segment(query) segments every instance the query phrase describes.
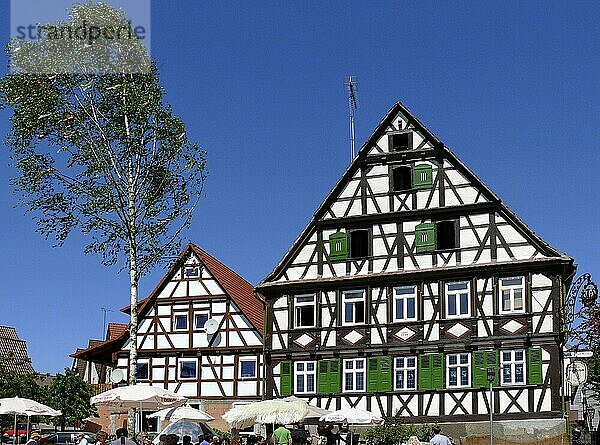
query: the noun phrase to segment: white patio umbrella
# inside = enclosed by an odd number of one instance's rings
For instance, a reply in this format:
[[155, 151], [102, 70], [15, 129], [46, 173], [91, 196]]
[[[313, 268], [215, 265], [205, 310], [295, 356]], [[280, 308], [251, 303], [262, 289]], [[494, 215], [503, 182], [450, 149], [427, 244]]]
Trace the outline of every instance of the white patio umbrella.
[[290, 401], [279, 399], [256, 402], [244, 405], [238, 405], [227, 412], [221, 417], [232, 427], [238, 429], [246, 428], [256, 423], [265, 424], [285, 424], [296, 423], [304, 419], [308, 414], [308, 403], [301, 399]]
[[170, 407], [156, 412], [146, 417], [151, 418], [159, 418], [162, 420], [167, 420], [173, 422], [180, 420], [197, 421], [201, 421], [205, 422], [214, 420], [214, 418], [205, 412], [185, 404], [178, 407]]
[[182, 438], [186, 435], [188, 435], [193, 438], [197, 438], [201, 435], [204, 436], [208, 435], [212, 436], [216, 434], [214, 432], [209, 426], [202, 422], [196, 421], [179, 420], [170, 424], [159, 433], [156, 436], [153, 440], [154, 445], [160, 443], [160, 436], [164, 434], [175, 434]]
[[[346, 422], [350, 425], [367, 425], [380, 424], [384, 422], [383, 418], [373, 413], [354, 408], [347, 408], [332, 412], [321, 417], [320, 420], [330, 423], [339, 423]], [[354, 444], [353, 435], [353, 431], [350, 431], [350, 444]]]
[[[14, 443], [17, 444], [17, 415], [26, 415], [28, 419], [28, 426], [27, 430], [29, 430], [29, 417], [35, 415], [48, 416], [53, 417], [60, 416], [62, 412], [30, 399], [15, 397], [13, 398], [4, 398], [0, 399], [0, 414], [10, 414], [14, 415]], [[29, 431], [27, 431], [27, 435], [29, 435]]]
[[104, 392], [92, 397], [90, 401], [94, 406], [108, 408], [114, 412], [124, 411], [131, 408], [135, 409], [139, 409], [140, 417], [140, 422], [137, 424], [141, 426], [141, 414], [143, 410], [149, 410], [153, 411], [159, 408], [168, 407], [175, 407], [184, 404], [187, 400], [187, 398], [166, 389], [146, 384], [138, 384], [134, 385], [118, 387]]
[[[331, 411], [323, 408], [313, 406], [309, 404], [307, 405], [308, 413], [303, 420], [318, 419], [327, 414], [331, 413]], [[302, 401], [304, 400], [294, 396], [289, 396], [280, 400], [289, 401]]]

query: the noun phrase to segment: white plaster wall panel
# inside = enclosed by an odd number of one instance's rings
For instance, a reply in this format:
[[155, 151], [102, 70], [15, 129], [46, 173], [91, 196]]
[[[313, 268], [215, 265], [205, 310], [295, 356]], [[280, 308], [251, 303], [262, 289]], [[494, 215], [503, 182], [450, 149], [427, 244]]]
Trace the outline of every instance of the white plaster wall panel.
[[166, 389], [173, 392], [176, 392], [177, 386], [179, 384], [175, 383], [168, 383]]
[[[382, 340], [377, 329], [375, 328], [371, 328], [370, 331], [370, 344], [377, 345], [383, 344]], [[386, 328], [382, 326], [382, 333], [385, 340], [386, 337]]]
[[208, 339], [207, 334], [202, 332], [203, 333], [194, 333], [193, 336], [193, 347], [198, 348], [203, 348], [208, 347]]
[[[226, 364], [233, 364], [234, 362], [235, 361], [233, 356], [223, 355], [225, 356], [220, 356], [221, 362], [221, 363]], [[214, 356], [213, 358], [213, 362], [219, 359], [219, 356]]]
[[540, 411], [552, 411], [551, 402], [551, 395], [549, 390], [544, 393], [542, 389], [534, 389], [534, 406], [538, 406], [539, 401], [542, 397], [542, 402], [540, 407]]
[[228, 332], [229, 340], [229, 346], [235, 347], [236, 346], [243, 346], [243, 343], [238, 333], [236, 332], [230, 331]]
[[448, 256], [448, 252], [443, 254], [436, 254], [437, 258], [437, 265], [446, 267], [451, 266], [455, 266], [459, 264], [457, 261], [457, 257], [455, 253], [450, 254], [449, 258]]
[[165, 358], [163, 357], [153, 357], [152, 360], [152, 365], [155, 366], [164, 366], [165, 364]]
[[[492, 261], [491, 254], [491, 250], [487, 248], [486, 247], [482, 253], [477, 261], [477, 264], [482, 264], [491, 263]], [[463, 263], [465, 263], [466, 264], [467, 263], [463, 261]]]
[[431, 194], [431, 189], [426, 189], [424, 190], [420, 190], [416, 192], [417, 198], [417, 208], [421, 209], [428, 208], [436, 208], [440, 206], [439, 201], [439, 194], [437, 190], [432, 194], [431, 200], [428, 207], [426, 207], [428, 201]]
[[276, 299], [275, 300], [273, 304], [273, 308], [275, 309], [286, 308], [288, 307], [288, 300], [287, 296], [283, 296]]
[[[379, 174], [386, 176], [368, 177], [367, 181], [373, 193], [377, 194], [380, 193], [386, 193], [389, 189], [389, 180], [387, 171], [387, 167], [384, 172]], [[371, 174], [377, 174], [372, 171], [371, 170]]]
[[514, 228], [510, 225], [502, 224], [506, 221], [500, 215], [496, 214], [496, 222], [498, 230], [504, 238], [507, 243], [523, 243], [528, 241]]
[[171, 307], [167, 305], [159, 305], [157, 308], [158, 313], [159, 317], [161, 315], [170, 315], [171, 313]]
[[234, 368], [235, 367], [230, 366], [223, 366], [221, 369], [223, 379], [234, 379], [234, 373], [235, 375]]
[[[331, 212], [337, 217], [341, 217], [344, 215], [345, 211], [348, 206], [349, 202], [345, 201], [343, 202], [335, 201], [331, 206]], [[331, 216], [327, 216], [328, 219]]]
[[171, 347], [169, 343], [164, 335], [157, 335], [157, 345], [158, 349], [170, 349]]
[[189, 338], [187, 333], [185, 334], [170, 334], [169, 337], [175, 348], [188, 348]]
[[189, 292], [190, 296], [204, 296], [208, 295], [204, 286], [198, 281], [193, 280], [195, 281], [189, 281]]
[[362, 212], [361, 201], [360, 198], [356, 199], [351, 202], [350, 209], [348, 213], [348, 216], [358, 216], [362, 214]]
[[240, 381], [238, 384], [238, 396], [247, 396], [256, 395], [258, 392], [257, 382], [253, 381], [254, 382], [248, 382]]
[[475, 259], [477, 255], [477, 251], [461, 251], [461, 263], [464, 264], [471, 264], [475, 262]]
[[[444, 394], [444, 405], [446, 413], [450, 412], [456, 407], [457, 403], [450, 394]], [[472, 414], [472, 398], [469, 394], [462, 400], [461, 404], [467, 412], [468, 414]], [[464, 393], [453, 393], [454, 397], [456, 397], [459, 401], [464, 395]], [[459, 407], [454, 414], [458, 415], [464, 415], [463, 409]]]
[[424, 406], [427, 406], [429, 403], [429, 409], [426, 415], [433, 416], [438, 416], [440, 413], [440, 400], [441, 394], [427, 394], [427, 393], [423, 395], [424, 401]]
[[459, 172], [455, 168], [451, 167], [451, 165], [448, 161], [444, 161], [444, 168], [446, 177], [448, 182], [455, 186], [469, 184], [470, 182]]
[[183, 382], [177, 392], [179, 394], [183, 396], [189, 397], [196, 396], [197, 390], [197, 383], [195, 382]]
[[212, 306], [212, 310], [213, 314], [217, 314], [217, 313], [221, 314], [226, 312], [227, 310], [227, 306], [225, 302], [224, 301], [220, 301], [218, 302], [213, 302]]
[[[438, 341], [440, 337], [439, 336], [439, 324], [436, 323], [434, 324], [429, 337], [429, 341]], [[425, 332], [429, 331], [428, 330], [428, 327], [426, 327]]]
[[479, 203], [488, 202], [488, 199], [483, 196], [485, 195], [481, 194], [478, 194], [476, 199], [475, 202], [475, 203]]
[[[152, 327], [152, 318], [148, 318], [144, 317], [138, 324], [138, 334], [144, 334], [149, 332]], [[148, 316], [151, 317], [151, 316], [152, 315]]]
[[322, 331], [321, 334], [321, 344], [324, 344], [325, 347], [332, 347], [336, 346], [336, 336], [334, 333], [330, 333], [328, 337], [326, 332]]
[[194, 310], [198, 310], [200, 312], [210, 312], [211, 304], [207, 301], [203, 302], [195, 302], [193, 305]]
[[291, 267], [287, 269], [287, 271], [288, 279], [291, 281], [298, 280], [303, 272], [303, 268], [299, 267]]
[[487, 393], [485, 392], [478, 392], [477, 394], [477, 398], [478, 402], [477, 405], [478, 409], [476, 414], [488, 414], [489, 416], [489, 412], [486, 404], [488, 399]]
[[288, 315], [287, 311], [279, 311], [275, 313], [275, 317], [279, 326], [280, 330], [287, 330], [289, 329], [288, 320]]
[[486, 225], [486, 227], [489, 223], [489, 215], [487, 214], [476, 214], [474, 215], [470, 215], [469, 218], [470, 218], [473, 225]]
[[452, 190], [448, 189], [446, 189], [445, 196], [445, 206], [448, 207], [461, 205], [461, 203], [456, 195]]
[[225, 294], [224, 290], [221, 288], [215, 280], [209, 280], [204, 283], [208, 289], [209, 293], [212, 295], [221, 295]]
[[217, 383], [215, 382], [207, 382], [203, 381], [200, 387], [201, 396], [205, 397], [214, 396], [221, 396], [221, 392], [219, 387]]
[[[376, 207], [372, 198], [367, 198], [367, 214], [387, 213], [390, 211], [389, 206], [389, 201], [387, 197], [378, 196], [380, 197], [375, 197]], [[379, 209], [378, 211], [377, 206]]]
[[502, 245], [498, 245], [497, 248], [497, 257], [496, 261], [499, 262], [507, 262], [512, 260], [511, 256], [508, 253], [505, 249], [500, 246]]
[[463, 248], [475, 247], [478, 246], [479, 242], [470, 227], [465, 227], [461, 220], [460, 239], [460, 247]]
[[[238, 328], [251, 328], [251, 324], [248, 322], [246, 318], [238, 314], [240, 314], [240, 313], [239, 309], [233, 304], [231, 306], [232, 312], [235, 311], [235, 312], [231, 317], [233, 321]], [[256, 303], [258, 304], [258, 300]]]
[[165, 376], [165, 371], [164, 367], [153, 367], [152, 372], [152, 379], [155, 381], [163, 381]]
[[[532, 296], [532, 312], [542, 312], [547, 301], [550, 298], [551, 292], [550, 290], [539, 290], [533, 289]], [[549, 310], [552, 306], [552, 302], [550, 304]]]
[[294, 259], [293, 263], [294, 265], [299, 264], [308, 263], [311, 259], [316, 262], [316, 254], [313, 259], [313, 256], [315, 253], [316, 246], [312, 244], [308, 244], [303, 247]]
[[552, 279], [544, 275], [540, 274], [533, 274], [532, 277], [532, 286], [535, 287], [551, 287], [552, 285]]
[[176, 378], [177, 369], [174, 365], [173, 367], [169, 367], [167, 370], [168, 376], [168, 380], [175, 380]]
[[458, 190], [458, 192], [460, 196], [464, 203], [465, 204], [471, 204], [476, 202], [478, 194], [478, 190], [472, 187], [465, 187], [467, 188], [462, 188]]
[[[368, 176], [378, 175], [379, 176], [387, 176], [388, 174], [388, 166], [386, 165], [375, 165], [370, 168], [370, 169], [368, 173]], [[387, 191], [387, 182], [386, 185], [384, 189], [378, 190], [381, 191]]]
[[387, 251], [386, 247], [385, 242], [382, 238], [374, 238], [372, 241], [372, 248], [373, 254], [374, 256], [387, 255]]
[[[481, 320], [478, 320], [477, 323], [477, 336], [480, 338], [487, 337], [487, 332], [485, 327], [485, 323]], [[492, 330], [491, 326], [490, 329], [491, 330]]]
[[423, 301], [423, 317], [424, 321], [427, 321], [432, 319], [434, 311], [434, 308], [431, 300], [429, 299]]
[[189, 305], [186, 303], [184, 304], [176, 304], [172, 306], [173, 310], [176, 311], [186, 311], [189, 309]]
[[[428, 269], [433, 267], [433, 258], [431, 254], [420, 254], [416, 256], [418, 263], [418, 267], [407, 267], [407, 265], [412, 266], [412, 261], [407, 257], [405, 257], [405, 269]], [[437, 264], [440, 264], [439, 259]]]
[[355, 195], [356, 190], [359, 185], [360, 181], [361, 173], [360, 169], [357, 169], [352, 178], [348, 181], [343, 189], [337, 198], [350, 198]]
[[206, 267], [202, 267], [201, 272], [201, 278], [204, 279], [208, 279], [213, 278], [209, 271]]
[[244, 331], [243, 333], [242, 331], [243, 337], [244, 339], [249, 346], [260, 346], [263, 344], [258, 334], [254, 331]]
[[166, 284], [166, 285], [162, 291], [161, 291], [157, 297], [159, 299], [165, 298], [169, 298], [171, 294], [177, 283], [172, 281], [171, 281]]
[[519, 246], [517, 247], [513, 247], [511, 248], [514, 256], [518, 259], [528, 259], [532, 258], [536, 250], [533, 246]]
[[172, 298], [183, 297], [187, 296], [187, 287], [185, 282], [178, 282], [176, 286], [174, 291], [172, 295]]
[[[381, 272], [390, 271], [396, 270], [395, 264], [397, 263], [393, 260], [388, 263], [387, 260], [383, 259], [379, 259], [377, 260], [373, 260], [373, 273], [377, 273]], [[387, 267], [386, 265], [387, 262]]]
[[331, 321], [331, 317], [329, 311], [330, 310], [326, 307], [321, 309], [321, 322], [323, 327], [327, 327], [329, 326]]
[[[337, 262], [339, 263], [334, 263], [333, 268], [336, 274], [336, 276], [344, 276], [345, 274], [345, 263], [343, 262]], [[323, 269], [325, 270], [323, 271], [327, 270], [329, 275], [327, 276], [331, 276], [330, 272], [328, 267]]]

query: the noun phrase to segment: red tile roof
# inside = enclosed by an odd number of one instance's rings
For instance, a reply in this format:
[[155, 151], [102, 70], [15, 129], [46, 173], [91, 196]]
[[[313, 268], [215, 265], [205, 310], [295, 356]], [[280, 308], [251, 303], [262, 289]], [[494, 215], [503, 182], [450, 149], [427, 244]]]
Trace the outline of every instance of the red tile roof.
[[127, 324], [115, 323], [109, 323], [108, 326], [108, 331], [107, 340], [111, 340], [116, 338], [120, 336], [122, 334], [128, 329], [128, 325]]

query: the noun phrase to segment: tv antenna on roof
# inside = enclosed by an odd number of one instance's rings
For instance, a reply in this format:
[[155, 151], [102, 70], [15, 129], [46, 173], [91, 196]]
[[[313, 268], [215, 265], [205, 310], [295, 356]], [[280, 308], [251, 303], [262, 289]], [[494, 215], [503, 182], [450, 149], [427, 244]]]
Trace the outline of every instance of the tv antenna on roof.
[[351, 153], [351, 161], [355, 158], [355, 126], [354, 122], [355, 112], [358, 107], [357, 90], [357, 80], [356, 76], [350, 76], [345, 79], [345, 86], [348, 93], [349, 116], [350, 118], [350, 131]]

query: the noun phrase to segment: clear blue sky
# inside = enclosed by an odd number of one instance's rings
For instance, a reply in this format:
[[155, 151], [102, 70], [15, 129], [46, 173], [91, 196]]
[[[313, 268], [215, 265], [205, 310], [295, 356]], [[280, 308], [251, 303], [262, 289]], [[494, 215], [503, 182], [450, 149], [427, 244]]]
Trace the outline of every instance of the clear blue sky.
[[[600, 5], [596, 2], [400, 2], [234, 1], [158, 0], [152, 3], [152, 55], [157, 61], [170, 103], [186, 122], [189, 135], [207, 149], [210, 172], [204, 197], [186, 237], [211, 253], [256, 285], [278, 262], [349, 163], [348, 120], [343, 80], [349, 73], [359, 77], [359, 108], [357, 115], [357, 145], [361, 145], [394, 102], [400, 99], [529, 225], [550, 244], [576, 258], [580, 272], [590, 271], [600, 281], [599, 243], [600, 91]], [[59, 250], [34, 232], [33, 222], [18, 208], [8, 180], [16, 174], [10, 167], [6, 149], [0, 150], [0, 265], [0, 323], [15, 326], [28, 345], [35, 369], [54, 373], [71, 364], [70, 353], [102, 334], [102, 307], [114, 310], [128, 304], [127, 274], [101, 266], [98, 257], [83, 255], [84, 239], [75, 235]], [[165, 271], [159, 269], [142, 280], [141, 298], [154, 287]], [[9, 22], [7, 0], [0, 3], [1, 38], [8, 38]], [[9, 130], [9, 112], [0, 110], [0, 136]], [[127, 322], [124, 314], [108, 313], [109, 321]]]

